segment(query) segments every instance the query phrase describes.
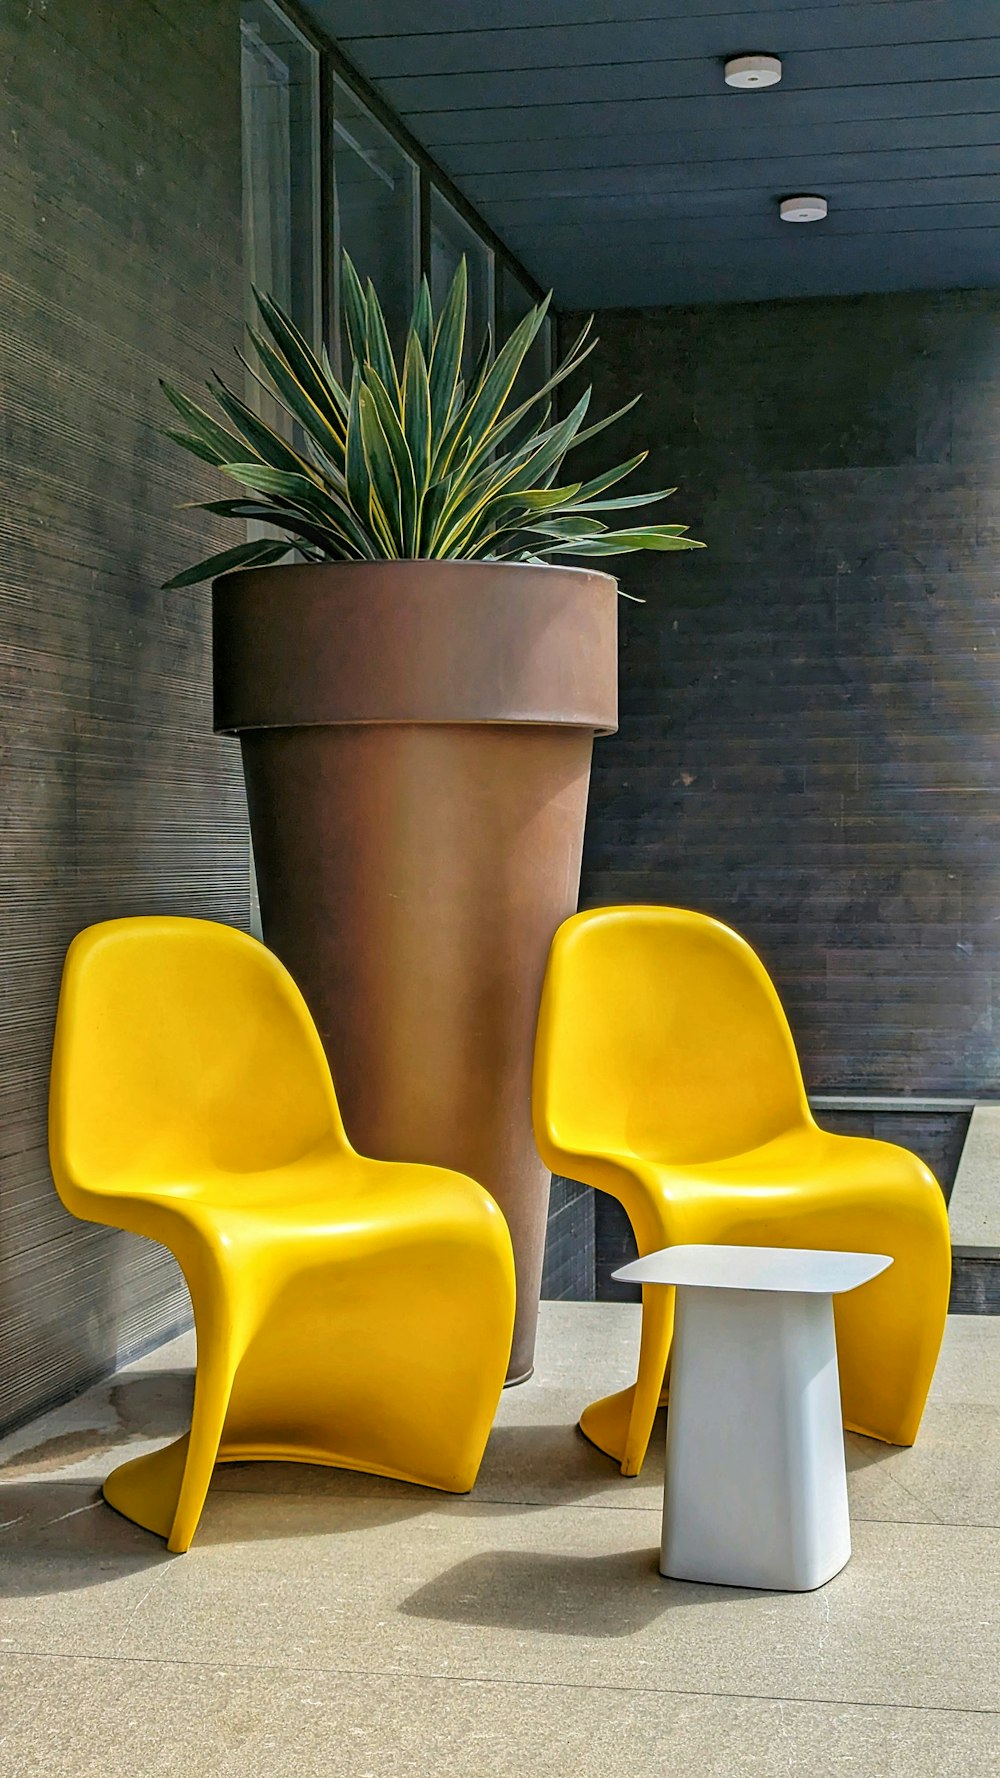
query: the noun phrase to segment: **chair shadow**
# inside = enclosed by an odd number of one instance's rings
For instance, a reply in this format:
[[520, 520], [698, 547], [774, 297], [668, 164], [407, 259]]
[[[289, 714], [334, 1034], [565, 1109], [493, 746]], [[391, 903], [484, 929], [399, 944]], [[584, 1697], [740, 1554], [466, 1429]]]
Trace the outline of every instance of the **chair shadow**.
[[472, 1498], [487, 1497], [493, 1488], [505, 1491], [513, 1503], [534, 1504], [570, 1503], [575, 1499], [613, 1497], [615, 1505], [643, 1504], [638, 1495], [663, 1485], [663, 1428], [655, 1430], [641, 1476], [623, 1477], [618, 1462], [596, 1448], [573, 1422], [555, 1420], [521, 1425], [500, 1425], [493, 1428]]
[[[39, 1597], [114, 1584], [123, 1577], [195, 1557], [198, 1552], [224, 1546], [248, 1547], [287, 1538], [349, 1536], [363, 1528], [380, 1527], [420, 1517], [454, 1497], [400, 1483], [397, 1496], [375, 1495], [358, 1490], [312, 1488], [307, 1492], [241, 1490], [230, 1493], [213, 1485], [189, 1557], [169, 1553], [162, 1538], [121, 1516], [104, 1499], [99, 1486], [89, 1481], [14, 1482], [0, 1487], [0, 1599]], [[322, 1470], [319, 1475], [378, 1481], [344, 1471]], [[315, 1512], [298, 1511], [307, 1501], [319, 1508]], [[279, 1466], [261, 1463], [252, 1467], [266, 1472]]]
[[845, 1436], [845, 1453], [848, 1476], [856, 1472], [860, 1472], [899, 1456], [900, 1451], [908, 1448], [889, 1444], [860, 1433], [848, 1432]]
[[66, 1593], [113, 1583], [125, 1574], [156, 1570], [172, 1560], [162, 1541], [120, 1517], [104, 1502], [98, 1487], [92, 1482], [40, 1480], [5, 1484], [0, 1490], [0, 1599], [27, 1598]]

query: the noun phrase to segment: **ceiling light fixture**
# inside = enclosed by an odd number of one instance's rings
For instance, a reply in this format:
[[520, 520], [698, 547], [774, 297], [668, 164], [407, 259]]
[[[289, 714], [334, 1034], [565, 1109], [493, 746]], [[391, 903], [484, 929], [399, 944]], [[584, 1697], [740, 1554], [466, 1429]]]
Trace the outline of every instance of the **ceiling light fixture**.
[[782, 62], [777, 56], [764, 54], [748, 54], [728, 59], [723, 67], [726, 84], [738, 89], [751, 90], [772, 86], [780, 82], [782, 75]]
[[809, 195], [790, 197], [780, 201], [780, 215], [782, 220], [792, 223], [804, 223], [817, 221], [826, 217], [828, 213], [828, 202], [823, 196]]

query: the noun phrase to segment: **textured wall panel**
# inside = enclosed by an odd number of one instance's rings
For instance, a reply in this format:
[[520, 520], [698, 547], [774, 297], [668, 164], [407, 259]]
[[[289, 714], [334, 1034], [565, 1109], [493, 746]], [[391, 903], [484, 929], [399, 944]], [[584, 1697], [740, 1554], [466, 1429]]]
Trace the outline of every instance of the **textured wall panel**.
[[608, 411], [637, 390], [647, 392], [637, 409], [589, 451], [606, 463], [608, 437], [621, 458], [648, 442], [647, 486], [681, 485], [662, 517], [686, 521], [711, 547], [700, 555], [622, 558], [621, 583], [647, 602], [623, 606], [620, 731], [597, 745], [584, 865], [583, 902], [655, 901], [704, 909], [737, 926], [762, 953], [789, 1011], [810, 1091], [996, 1096], [1000, 1087], [1000, 637], [1000, 297], [987, 291], [599, 315], [594, 411]]
[[73, 933], [96, 919], [147, 911], [190, 913], [247, 924], [249, 860], [237, 749], [211, 735], [208, 591], [163, 594], [160, 583], [188, 560], [233, 537], [176, 508], [205, 484], [196, 464], [156, 434], [165, 417], [157, 376], [197, 387], [209, 363], [228, 368], [241, 312], [238, 6], [235, 0], [178, 0], [168, 8], [146, 0], [55, 0], [0, 9], [3, 116], [0, 372], [0, 672], [2, 1016], [0, 1020], [0, 1423], [26, 1414], [187, 1317], [187, 1293], [172, 1261], [157, 1246], [71, 1221], [55, 1199], [45, 1157], [45, 1107], [52, 1024], [62, 956]]

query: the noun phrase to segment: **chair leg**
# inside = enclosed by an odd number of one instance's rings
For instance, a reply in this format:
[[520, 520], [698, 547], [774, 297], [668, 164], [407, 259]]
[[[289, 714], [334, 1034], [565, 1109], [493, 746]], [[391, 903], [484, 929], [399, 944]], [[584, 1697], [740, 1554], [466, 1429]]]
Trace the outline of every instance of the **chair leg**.
[[621, 1466], [623, 1475], [638, 1475], [646, 1453], [662, 1391], [673, 1332], [675, 1300], [675, 1292], [671, 1289], [643, 1287], [643, 1314], [639, 1361], [632, 1408]]
[[591, 1404], [580, 1417], [579, 1428], [592, 1444], [620, 1463], [622, 1475], [632, 1476], [640, 1473], [660, 1401], [672, 1337], [674, 1314], [674, 1290], [644, 1288], [640, 1350], [636, 1382], [624, 1390]]
[[[915, 1264], [913, 1254], [903, 1254], [890, 1270], [857, 1293], [858, 1302], [846, 1297], [835, 1301], [844, 1420], [849, 1429], [893, 1445], [912, 1446], [917, 1435], [946, 1324], [950, 1281], [950, 1252], [942, 1240], [936, 1253], [929, 1247]], [[880, 1251], [893, 1251], [886, 1240]]]
[[230, 1352], [214, 1352], [210, 1351], [198, 1363], [191, 1430], [174, 1443], [121, 1465], [107, 1477], [102, 1489], [106, 1501], [124, 1516], [167, 1540], [167, 1549], [176, 1554], [188, 1550], [200, 1520], [218, 1453], [235, 1371]]
[[207, 1362], [198, 1366], [194, 1405], [183, 1473], [167, 1543], [168, 1551], [180, 1553], [188, 1549], [198, 1525], [207, 1495], [218, 1454], [236, 1368], [231, 1354], [224, 1351], [214, 1355], [209, 1353]]

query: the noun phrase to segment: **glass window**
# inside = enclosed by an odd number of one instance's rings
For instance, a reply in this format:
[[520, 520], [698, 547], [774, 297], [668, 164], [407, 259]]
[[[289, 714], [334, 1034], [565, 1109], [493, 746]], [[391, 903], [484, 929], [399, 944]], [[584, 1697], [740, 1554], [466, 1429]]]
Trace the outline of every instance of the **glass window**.
[[319, 196], [319, 53], [270, 0], [243, 0], [241, 11], [243, 143], [244, 256], [247, 275], [247, 313], [253, 313], [250, 283], [273, 295], [311, 341], [318, 342], [321, 318]]
[[[535, 304], [534, 296], [506, 263], [501, 261], [497, 267], [497, 344], [503, 344], [524, 316]], [[544, 384], [552, 370], [552, 321], [547, 315], [527, 354], [515, 383], [510, 405], [515, 406]], [[524, 426], [537, 429], [541, 426], [545, 407], [541, 403], [525, 417]]]
[[466, 338], [463, 373], [468, 378], [476, 362], [486, 327], [493, 322], [493, 252], [437, 188], [432, 187], [430, 202], [430, 282], [432, 298], [436, 313], [444, 300], [462, 256], [466, 257], [468, 280], [468, 300]]
[[370, 278], [379, 296], [394, 353], [402, 349], [416, 293], [419, 252], [418, 219], [418, 174], [414, 162], [340, 78], [334, 81], [334, 174], [338, 286], [340, 252], [346, 248], [363, 283]]

